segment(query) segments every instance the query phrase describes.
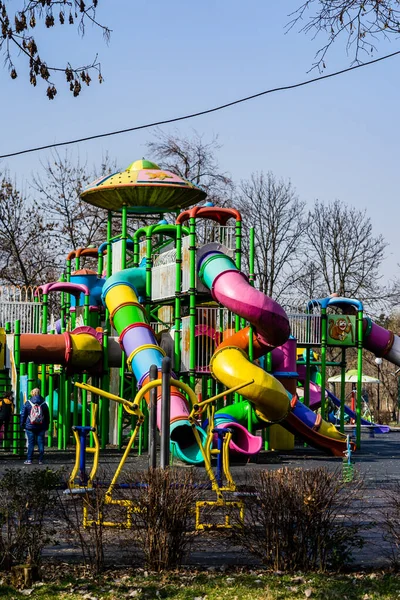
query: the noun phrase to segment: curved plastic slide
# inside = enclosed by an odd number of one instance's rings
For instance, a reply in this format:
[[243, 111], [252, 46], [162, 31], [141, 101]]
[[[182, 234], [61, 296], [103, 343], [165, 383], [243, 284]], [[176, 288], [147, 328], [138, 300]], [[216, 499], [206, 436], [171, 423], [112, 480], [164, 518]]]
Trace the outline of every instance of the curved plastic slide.
[[[233, 434], [229, 446], [231, 454], [248, 457], [259, 453], [262, 446], [262, 437], [251, 434], [248, 430], [249, 417], [251, 419], [252, 429], [260, 428], [260, 421], [257, 417], [255, 411], [250, 402], [242, 401], [225, 407], [214, 414], [214, 422], [215, 428], [223, 427], [231, 429]], [[217, 436], [213, 439], [215, 447], [217, 444]], [[263, 422], [261, 427], [265, 427], [267, 423]], [[203, 426], [207, 427], [207, 420]]]
[[[245, 328], [221, 343], [212, 357], [210, 366], [212, 374], [227, 387], [233, 387], [245, 382], [249, 377], [253, 379], [252, 384], [242, 388], [241, 394], [254, 404], [258, 418], [269, 423], [279, 423], [291, 432], [299, 434], [311, 445], [338, 456], [342, 456], [346, 450], [346, 436], [342, 434], [332, 425], [298, 401], [297, 396], [292, 397], [278, 380], [256, 365], [249, 361], [248, 355], [250, 328]], [[275, 347], [284, 344], [289, 337], [290, 329], [287, 315], [279, 304], [251, 286], [244, 274], [239, 271], [232, 260], [224, 253], [204, 247], [199, 266], [199, 275], [202, 282], [209, 288], [214, 299], [221, 304], [253, 325], [253, 354], [254, 358], [264, 355]]]
[[[321, 390], [320, 386], [315, 383], [310, 382], [310, 388], [309, 405], [312, 410], [318, 409], [321, 403]], [[361, 425], [366, 426], [373, 427], [375, 433], [379, 434], [390, 433], [390, 427], [385, 425], [380, 425], [362, 418], [361, 419]], [[336, 406], [340, 408], [341, 403], [340, 399], [336, 397], [333, 393], [326, 389], [325, 392], [326, 397], [329, 397]], [[355, 421], [357, 417], [355, 412], [350, 409], [346, 404], [344, 410], [345, 414], [351, 419]], [[298, 390], [299, 393], [301, 390]]]
[[[380, 425], [362, 418], [361, 419], [361, 425], [373, 427], [375, 433], [382, 433], [382, 434], [390, 432], [390, 427], [385, 425]], [[340, 408], [341, 402], [333, 393], [328, 390], [325, 390], [328, 396], [336, 406]], [[346, 404], [344, 409], [349, 418], [355, 421], [357, 417], [355, 412], [350, 409]]]
[[377, 356], [381, 357], [398, 366], [400, 366], [400, 337], [392, 332], [372, 322], [372, 320], [368, 318], [364, 318], [363, 326], [364, 332], [363, 347], [372, 352]]
[[[120, 343], [126, 353], [128, 365], [134, 374], [140, 388], [149, 381], [149, 372], [151, 365], [155, 364], [161, 373], [162, 356], [166, 355], [157, 342], [154, 333], [147, 321], [145, 308], [139, 303], [139, 297], [145, 288], [145, 268], [133, 268], [116, 273], [107, 279], [103, 287], [102, 298], [110, 313], [110, 321], [119, 334]], [[185, 397], [176, 387], [171, 387], [171, 412], [170, 429], [171, 449], [178, 458], [191, 464], [200, 464], [203, 460], [202, 455], [188, 419], [189, 413], [188, 403]], [[157, 399], [157, 424], [160, 429], [161, 417], [161, 392], [159, 388]], [[206, 442], [206, 434], [203, 429], [197, 427], [201, 439]]]

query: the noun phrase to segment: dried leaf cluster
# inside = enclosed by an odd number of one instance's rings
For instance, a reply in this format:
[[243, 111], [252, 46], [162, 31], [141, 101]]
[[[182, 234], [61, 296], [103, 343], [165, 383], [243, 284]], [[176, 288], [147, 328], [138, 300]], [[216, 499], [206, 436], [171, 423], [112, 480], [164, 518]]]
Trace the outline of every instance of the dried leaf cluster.
[[57, 93], [57, 87], [52, 79], [58, 73], [63, 73], [70, 90], [75, 98], [81, 93], [83, 83], [88, 87], [91, 82], [90, 72], [97, 72], [98, 81], [102, 84], [101, 66], [96, 57], [89, 64], [82, 66], [73, 66], [69, 63], [64, 67], [49, 64], [40, 51], [36, 28], [43, 23], [47, 29], [68, 24], [72, 25], [76, 24], [80, 35], [84, 35], [86, 26], [88, 22], [101, 29], [105, 38], [109, 39], [111, 31], [108, 27], [101, 24], [96, 20], [96, 9], [98, 5], [98, 0], [92, 0], [88, 2], [81, 0], [21, 0], [22, 7], [18, 10], [10, 9], [7, 0], [0, 0], [0, 49], [3, 53], [11, 78], [15, 80], [18, 76], [15, 55], [22, 55], [28, 62], [30, 83], [35, 87], [40, 79], [47, 83], [46, 95], [50, 99], [54, 99]]

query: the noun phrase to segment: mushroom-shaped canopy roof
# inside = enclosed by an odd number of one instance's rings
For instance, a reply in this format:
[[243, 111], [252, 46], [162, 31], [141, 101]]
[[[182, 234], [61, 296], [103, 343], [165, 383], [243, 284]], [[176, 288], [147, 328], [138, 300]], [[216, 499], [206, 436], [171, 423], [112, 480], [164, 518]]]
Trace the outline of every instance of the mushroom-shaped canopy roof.
[[184, 208], [203, 200], [206, 196], [206, 192], [196, 185], [169, 171], [163, 170], [156, 164], [146, 160], [138, 160], [129, 165], [125, 171], [119, 172], [100, 178], [89, 185], [81, 194], [81, 198], [91, 204], [109, 210], [119, 210], [124, 206], [128, 206], [128, 212], [144, 214], [155, 213]]

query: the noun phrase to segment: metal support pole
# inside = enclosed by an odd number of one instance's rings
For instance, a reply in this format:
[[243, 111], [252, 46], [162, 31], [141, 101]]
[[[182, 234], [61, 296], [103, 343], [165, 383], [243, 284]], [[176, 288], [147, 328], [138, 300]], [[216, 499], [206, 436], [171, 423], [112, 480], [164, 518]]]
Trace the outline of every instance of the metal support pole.
[[327, 347], [327, 312], [326, 308], [322, 308], [321, 311], [321, 407], [320, 412], [322, 419], [325, 419], [326, 405], [325, 397], [326, 381], [326, 373], [327, 361], [326, 357]]
[[[157, 449], [156, 445], [157, 423], [157, 388], [155, 387], [150, 390], [149, 417], [149, 469], [155, 469], [157, 464]], [[156, 365], [151, 365], [150, 370], [150, 381], [153, 381], [158, 378], [158, 369]]]
[[362, 375], [363, 346], [363, 309], [357, 311], [357, 383], [357, 391], [356, 414], [356, 439], [357, 449], [360, 449], [361, 445], [361, 417]]
[[170, 389], [171, 367], [171, 361], [169, 357], [164, 357], [162, 361], [162, 385], [161, 408], [161, 437], [160, 468], [163, 469], [167, 468], [169, 464], [170, 446]]
[[345, 382], [346, 372], [346, 348], [342, 346], [341, 375], [340, 406], [340, 432], [344, 433], [344, 423], [345, 407], [345, 403], [346, 395], [345, 388], [346, 380]]

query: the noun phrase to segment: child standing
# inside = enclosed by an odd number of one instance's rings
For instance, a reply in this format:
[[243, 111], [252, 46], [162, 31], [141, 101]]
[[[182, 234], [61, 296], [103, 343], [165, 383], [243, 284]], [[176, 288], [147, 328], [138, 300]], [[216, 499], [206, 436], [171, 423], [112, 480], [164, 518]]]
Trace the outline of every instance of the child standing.
[[39, 457], [39, 464], [43, 464], [45, 434], [49, 426], [49, 410], [47, 405], [38, 388], [34, 388], [31, 392], [31, 398], [27, 400], [21, 413], [21, 427], [26, 430], [28, 443], [27, 459], [24, 464], [32, 464], [34, 449], [35, 445], [38, 445]]

